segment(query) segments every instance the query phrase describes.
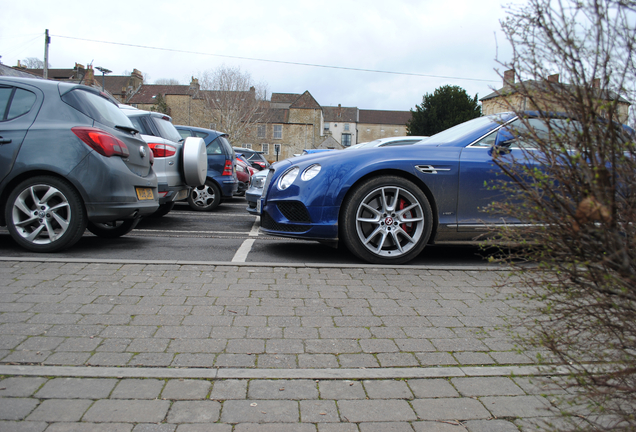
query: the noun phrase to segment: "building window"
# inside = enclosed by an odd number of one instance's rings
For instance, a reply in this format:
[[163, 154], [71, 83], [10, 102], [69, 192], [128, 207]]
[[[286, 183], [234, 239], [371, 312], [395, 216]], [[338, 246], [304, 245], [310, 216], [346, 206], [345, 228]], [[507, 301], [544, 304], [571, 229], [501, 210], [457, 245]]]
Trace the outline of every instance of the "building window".
[[261, 124], [257, 125], [257, 136], [259, 139], [263, 139], [266, 138], [266, 125], [259, 125]]
[[244, 147], [248, 149], [252, 149], [252, 144], [244, 144]]
[[329, 123], [325, 123], [324, 126], [324, 130], [329, 130], [330, 128]]
[[279, 144], [275, 144], [274, 147], [275, 154], [279, 155], [281, 152], [281, 145]]
[[269, 144], [265, 143], [263, 143], [262, 146], [262, 152], [265, 154], [269, 154]]
[[346, 131], [349, 131], [350, 126], [347, 122], [344, 127], [345, 132]]
[[370, 132], [370, 128], [368, 128], [367, 127], [366, 132]]
[[282, 125], [273, 125], [273, 138], [276, 139], [282, 139]]
[[342, 144], [344, 147], [348, 147], [351, 146], [351, 134], [342, 134]]

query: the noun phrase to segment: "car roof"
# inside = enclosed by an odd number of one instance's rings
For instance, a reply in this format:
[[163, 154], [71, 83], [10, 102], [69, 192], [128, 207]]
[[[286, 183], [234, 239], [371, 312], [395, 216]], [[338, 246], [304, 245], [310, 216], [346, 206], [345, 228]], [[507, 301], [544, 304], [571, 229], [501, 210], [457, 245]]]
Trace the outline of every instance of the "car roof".
[[201, 127], [194, 126], [178, 125], [173, 125], [178, 129], [184, 129], [191, 130], [201, 132], [214, 133], [220, 135], [225, 135], [230, 136], [224, 132], [219, 131], [214, 129], [201, 128]]

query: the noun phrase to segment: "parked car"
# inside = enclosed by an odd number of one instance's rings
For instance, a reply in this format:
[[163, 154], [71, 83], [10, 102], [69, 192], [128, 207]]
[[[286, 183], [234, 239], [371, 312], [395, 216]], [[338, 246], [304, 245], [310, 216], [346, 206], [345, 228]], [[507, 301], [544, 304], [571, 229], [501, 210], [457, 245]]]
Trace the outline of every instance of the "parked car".
[[97, 236], [110, 237], [124, 235], [134, 228], [140, 217], [154, 213], [158, 207], [157, 178], [152, 168], [153, 155], [132, 124], [112, 99], [92, 88], [82, 85], [37, 79], [0, 77], [0, 190], [0, 225], [6, 226], [11, 236], [20, 246], [34, 252], [54, 252], [70, 247], [80, 239], [87, 228]]
[[185, 138], [193, 136], [202, 138], [205, 142], [207, 158], [207, 172], [205, 181], [203, 185], [192, 189], [188, 197], [187, 201], [191, 208], [201, 211], [208, 211], [216, 208], [226, 199], [231, 199], [238, 189], [238, 181], [235, 164], [235, 153], [229, 141], [229, 136], [225, 133], [214, 130], [189, 126], [177, 125], [176, 128], [181, 136]]
[[345, 149], [355, 149], [377, 147], [383, 147], [405, 145], [409, 145], [417, 143], [427, 138], [427, 136], [400, 136], [394, 137], [382, 138], [367, 142], [361, 143], [356, 144]]
[[245, 194], [245, 192], [249, 186], [252, 174], [255, 170], [251, 167], [249, 162], [245, 158], [242, 154], [236, 154], [236, 172], [238, 181], [238, 185], [237, 192], [234, 194], [241, 196]]
[[202, 139], [194, 137], [182, 138], [172, 123], [171, 117], [162, 113], [142, 110], [126, 105], [119, 105], [151, 149], [155, 157], [154, 169], [157, 175], [159, 191], [159, 209], [151, 216], [158, 217], [163, 216], [170, 212], [178, 200], [186, 199], [192, 187], [201, 186], [205, 181], [207, 161], [205, 150], [205, 144]]
[[263, 155], [263, 152], [245, 148], [234, 147], [234, 152], [243, 154], [253, 168], [260, 170], [269, 168], [270, 164], [267, 160]]
[[[415, 258], [427, 244], [436, 241], [471, 241], [490, 226], [520, 224], [524, 222], [484, 212], [483, 208], [493, 202], [506, 198], [501, 191], [489, 187], [492, 182], [502, 179], [502, 172], [493, 161], [496, 156], [515, 162], [533, 164], [536, 160], [528, 156], [533, 150], [519, 140], [513, 140], [510, 130], [522, 122], [511, 113], [502, 113], [470, 120], [413, 145], [394, 147], [388, 156], [383, 148], [370, 148], [363, 151], [327, 152], [317, 155], [296, 157], [272, 164], [261, 200], [261, 230], [268, 234], [337, 244], [340, 240], [356, 256], [370, 263], [385, 264], [401, 264]], [[542, 127], [544, 119], [528, 113], [532, 127]], [[569, 119], [550, 119], [554, 129], [561, 121], [561, 127], [568, 127]]]
[[301, 155], [314, 154], [331, 151], [333, 151], [336, 149], [304, 149]]
[[256, 215], [260, 215], [260, 201], [263, 191], [267, 176], [269, 174], [269, 170], [262, 170], [257, 172], [252, 176], [249, 187], [245, 193], [245, 197], [249, 206], [245, 209], [250, 213]]

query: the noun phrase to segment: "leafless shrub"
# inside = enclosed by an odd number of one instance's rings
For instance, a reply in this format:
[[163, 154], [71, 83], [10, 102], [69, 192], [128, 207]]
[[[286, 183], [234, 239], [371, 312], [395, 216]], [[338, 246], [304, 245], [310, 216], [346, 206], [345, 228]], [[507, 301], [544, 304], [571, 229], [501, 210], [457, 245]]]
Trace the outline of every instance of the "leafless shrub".
[[[508, 6], [508, 16], [501, 24], [513, 49], [513, 59], [503, 66], [515, 72], [502, 93], [509, 110], [517, 112], [521, 119], [512, 133], [521, 148], [515, 152], [503, 147], [494, 161], [508, 176], [495, 186], [508, 194], [509, 200], [491, 204], [490, 211], [533, 223], [531, 227], [501, 231], [503, 242], [523, 245], [508, 254], [505, 260], [514, 267], [515, 282], [532, 305], [540, 304], [523, 323], [529, 331], [520, 333], [519, 341], [524, 347], [549, 354], [549, 360], [565, 366], [571, 371], [564, 384], [577, 389], [567, 393], [560, 408], [570, 430], [636, 430], [636, 148], [633, 135], [619, 123], [626, 123], [626, 101], [634, 100], [636, 31], [636, 2], [628, 0], [530, 0], [524, 6]], [[526, 108], [544, 113], [540, 121], [524, 115]], [[566, 113], [562, 118], [548, 120], [545, 113]]]

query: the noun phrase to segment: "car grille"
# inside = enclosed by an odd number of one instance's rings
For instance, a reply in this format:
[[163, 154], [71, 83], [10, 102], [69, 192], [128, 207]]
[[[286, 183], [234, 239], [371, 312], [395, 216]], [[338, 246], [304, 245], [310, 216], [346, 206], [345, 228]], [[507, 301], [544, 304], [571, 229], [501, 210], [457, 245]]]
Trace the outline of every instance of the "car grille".
[[308, 212], [305, 206], [301, 202], [293, 201], [287, 201], [285, 202], [281, 202], [276, 204], [278, 209], [284, 217], [285, 216], [288, 220], [295, 222], [311, 222]]
[[304, 232], [309, 230], [309, 226], [305, 225], [298, 225], [277, 223], [266, 211], [261, 214], [261, 224], [262, 228], [267, 229], [274, 231], [285, 232], [292, 232], [297, 233]]

